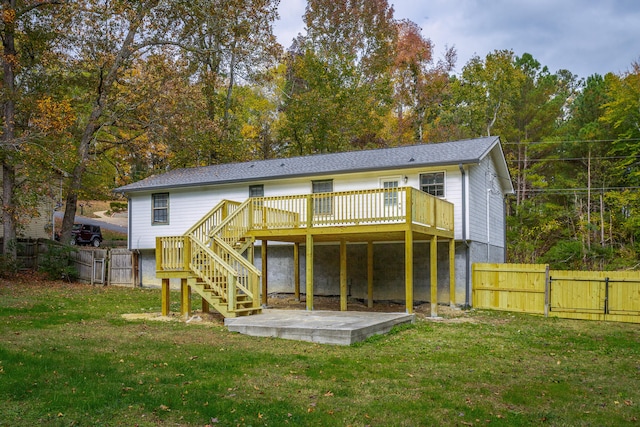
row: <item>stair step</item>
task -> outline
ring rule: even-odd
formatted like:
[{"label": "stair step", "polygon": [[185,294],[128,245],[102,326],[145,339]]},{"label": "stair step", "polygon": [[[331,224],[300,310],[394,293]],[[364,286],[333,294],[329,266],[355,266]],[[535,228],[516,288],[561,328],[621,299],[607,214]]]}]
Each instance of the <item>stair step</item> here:
[{"label": "stair step", "polygon": [[255,308],[254,307],[250,308],[238,308],[234,310],[230,311],[233,313],[240,314],[244,313],[247,314],[251,312],[255,312],[255,314],[258,314],[262,312],[262,309],[259,307]]}]

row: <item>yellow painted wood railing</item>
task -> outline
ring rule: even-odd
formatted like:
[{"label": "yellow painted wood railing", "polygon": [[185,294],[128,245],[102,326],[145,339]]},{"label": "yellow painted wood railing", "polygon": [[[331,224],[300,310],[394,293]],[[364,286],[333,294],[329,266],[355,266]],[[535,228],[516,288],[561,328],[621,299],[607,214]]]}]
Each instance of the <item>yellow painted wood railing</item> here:
[{"label": "yellow painted wood railing", "polygon": [[396,188],[310,194],[305,195],[253,198],[253,214],[249,220],[255,229],[277,229],[296,228],[398,223],[410,222],[437,228],[441,230],[453,231],[453,204],[415,189],[407,187]]},{"label": "yellow painted wood railing", "polygon": [[156,267],[158,271],[163,271],[167,272],[176,271],[188,271],[188,264],[187,257],[185,257],[185,249],[187,238],[184,236],[165,236],[165,237],[156,237]]},{"label": "yellow painted wood railing", "polygon": [[211,231],[219,225],[230,214],[234,212],[242,203],[239,202],[224,200],[219,203],[200,220],[184,233],[186,235],[190,235],[203,242],[208,241]]}]

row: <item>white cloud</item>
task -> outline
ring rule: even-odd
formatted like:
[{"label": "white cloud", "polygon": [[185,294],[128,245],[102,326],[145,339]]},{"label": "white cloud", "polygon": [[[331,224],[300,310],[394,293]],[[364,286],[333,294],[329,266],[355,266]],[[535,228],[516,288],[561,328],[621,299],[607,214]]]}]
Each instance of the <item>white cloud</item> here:
[{"label": "white cloud", "polygon": [[[623,72],[629,69],[632,62],[640,60],[640,0],[606,0],[596,1],[574,0],[460,0],[456,1],[446,0],[391,0],[397,19],[410,19],[422,27],[424,36],[431,39],[436,46],[436,55],[442,55],[446,46],[455,46],[458,53],[457,71],[460,71],[467,61],[475,54],[483,57],[494,50],[511,49],[519,56],[527,52],[552,71],[566,69],[583,78],[595,73]],[[282,0],[279,10],[283,21],[276,24],[276,34],[283,46],[289,46],[292,38],[304,31],[302,17],[306,4],[305,0]]]}]

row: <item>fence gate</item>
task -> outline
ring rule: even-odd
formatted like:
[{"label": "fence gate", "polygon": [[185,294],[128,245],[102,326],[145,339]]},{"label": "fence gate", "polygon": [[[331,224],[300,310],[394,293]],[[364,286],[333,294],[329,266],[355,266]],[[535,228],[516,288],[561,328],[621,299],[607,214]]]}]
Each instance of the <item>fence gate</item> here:
[{"label": "fence gate", "polygon": [[133,252],[126,249],[112,249],[109,251],[108,274],[108,283],[118,285],[129,285],[134,286],[135,282],[134,256]]},{"label": "fence gate", "polygon": [[137,274],[136,253],[125,249],[110,249],[78,248],[74,256],[74,264],[78,272],[78,276],[79,280],[93,284],[126,285],[135,286]]},{"label": "fence gate", "polygon": [[550,314],[566,318],[636,322],[640,322],[640,275],[636,272],[605,271],[601,272],[569,271],[552,271],[549,279],[550,299]]},{"label": "fence gate", "polygon": [[106,268],[107,249],[79,249],[75,253],[75,266],[78,272],[78,278],[83,281],[93,284],[106,284]]},{"label": "fence gate", "polygon": [[548,265],[504,264],[493,264],[475,263],[473,267],[473,307],[544,314],[549,316],[578,319],[615,321],[640,323],[640,271],[571,271],[549,270]]}]

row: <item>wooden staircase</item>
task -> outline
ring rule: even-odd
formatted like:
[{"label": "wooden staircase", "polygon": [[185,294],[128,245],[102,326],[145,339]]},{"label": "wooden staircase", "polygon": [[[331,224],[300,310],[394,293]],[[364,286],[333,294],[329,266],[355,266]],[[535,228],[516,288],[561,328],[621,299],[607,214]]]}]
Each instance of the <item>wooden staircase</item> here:
[{"label": "wooden staircase", "polygon": [[249,216],[247,212],[251,205],[250,200],[240,203],[224,200],[183,235],[179,237],[159,238],[156,248],[160,253],[159,259],[160,263],[159,272],[175,271],[181,277],[186,277],[188,285],[216,310],[226,317],[234,317],[261,313],[259,289],[260,273],[252,263],[254,240],[245,234],[251,229],[246,220]]}]

